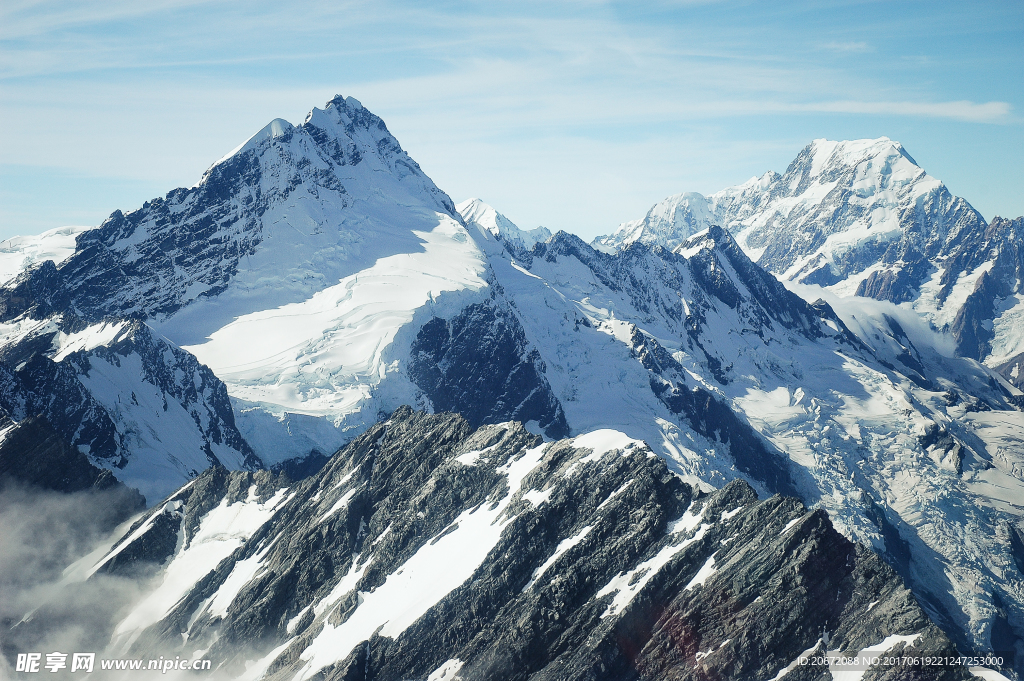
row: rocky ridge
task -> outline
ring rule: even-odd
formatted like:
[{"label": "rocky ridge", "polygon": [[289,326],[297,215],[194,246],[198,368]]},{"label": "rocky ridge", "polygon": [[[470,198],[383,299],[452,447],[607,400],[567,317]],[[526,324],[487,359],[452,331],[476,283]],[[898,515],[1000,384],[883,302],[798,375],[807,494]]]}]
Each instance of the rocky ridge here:
[{"label": "rocky ridge", "polygon": [[[645,445],[610,430],[547,444],[512,422],[473,429],[458,415],[428,415],[403,409],[341,450],[319,474],[292,486],[266,476],[208,471],[144,520],[99,566],[106,565],[158,528],[154,520],[172,513],[184,540],[174,552],[137,552],[136,560],[161,562],[166,580],[116,628],[112,649],[130,655],[202,655],[223,661],[222,671],[240,674],[250,659],[246,678],[285,679],[605,679],[828,677],[824,669],[799,668],[800,654],[885,648],[910,654],[954,654],[955,647],[926,617],[894,572],[872,552],[841,537],[823,511],[808,511],[798,500],[777,496],[759,501],[750,487],[739,480],[709,495],[680,482]],[[219,538],[221,559],[186,586],[169,586],[172,574],[196,544]],[[949,668],[927,678],[966,678],[962,670]],[[143,617],[157,602],[166,604],[162,615]],[[255,522],[246,516],[258,506],[268,511]],[[885,670],[873,670],[868,677],[886,678]]]},{"label": "rocky ridge", "polygon": [[156,335],[142,322],[108,320],[90,325],[73,315],[64,314],[40,321],[26,315],[1,327],[4,336],[0,357],[0,406],[18,422],[40,415],[60,438],[98,467],[112,471],[123,482],[142,491],[149,499],[158,500],[209,465],[225,465],[235,468],[257,468],[261,464],[237,429],[225,385],[193,356]]}]

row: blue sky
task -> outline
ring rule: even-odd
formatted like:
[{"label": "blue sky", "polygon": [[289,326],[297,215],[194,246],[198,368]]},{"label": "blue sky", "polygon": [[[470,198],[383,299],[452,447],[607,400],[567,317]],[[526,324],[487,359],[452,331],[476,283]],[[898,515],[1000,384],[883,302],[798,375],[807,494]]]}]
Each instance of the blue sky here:
[{"label": "blue sky", "polygon": [[177,0],[70,2],[4,0],[0,10],[0,238],[74,224],[96,225],[115,209],[131,210],[177,186],[192,186],[210,164],[277,116],[298,122],[337,93],[354,96],[377,114],[436,183],[457,201],[476,195],[526,229],[540,224],[592,237],[640,215],[661,198],[682,191],[709,193],[770,170],[782,171],[809,140],[887,136],[900,141],[923,167],[988,217],[1024,215],[1024,4],[1018,0],[970,3],[933,1],[617,2],[252,2]]}]

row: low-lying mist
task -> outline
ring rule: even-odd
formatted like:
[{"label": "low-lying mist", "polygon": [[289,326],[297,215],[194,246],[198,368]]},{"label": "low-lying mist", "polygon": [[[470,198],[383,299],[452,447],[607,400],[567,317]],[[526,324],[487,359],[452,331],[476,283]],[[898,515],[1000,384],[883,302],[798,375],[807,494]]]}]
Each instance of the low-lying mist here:
[{"label": "low-lying mist", "polygon": [[[140,580],[100,574],[85,579],[87,571],[80,569],[90,554],[102,554],[131,522],[124,519],[125,496],[133,493],[123,488],[67,494],[29,487],[6,480],[0,490],[0,648],[0,677],[13,679],[16,654],[30,652],[51,653],[99,652],[104,648],[118,613],[133,602],[140,592]],[[46,673],[51,678],[58,678],[57,674]]]}]

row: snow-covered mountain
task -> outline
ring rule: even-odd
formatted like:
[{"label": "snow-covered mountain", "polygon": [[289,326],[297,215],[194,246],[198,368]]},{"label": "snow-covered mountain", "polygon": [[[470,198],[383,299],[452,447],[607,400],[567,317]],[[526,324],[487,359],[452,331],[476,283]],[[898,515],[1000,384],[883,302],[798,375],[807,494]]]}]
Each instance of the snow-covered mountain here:
[{"label": "snow-covered mountain", "polygon": [[636,242],[647,245],[659,245],[671,250],[679,245],[683,240],[716,224],[720,224],[713,212],[713,207],[705,196],[695,193],[684,193],[669,197],[651,208],[644,218],[623,223],[613,234],[596,238],[591,245],[605,252],[612,253],[629,244]]},{"label": "snow-covered mountain", "polygon": [[894,302],[917,311],[935,328],[952,333],[959,354],[983,361],[1017,386],[1024,378],[1018,366],[1024,349],[1017,340],[1024,337],[1019,286],[1021,221],[995,218],[990,224],[963,199],[952,195],[940,181],[927,174],[898,142],[882,139],[839,142],[815,140],[797,156],[783,175],[772,172],[706,197],[695,193],[674,195],[655,205],[643,219],[624,223],[611,235],[594,240],[595,247],[612,251],[634,241],[673,248],[690,235],[715,223],[728,229],[752,259],[784,280],[822,286],[839,295],[856,295]]},{"label": "snow-covered mountain", "polygon": [[[277,119],[214,165],[193,188],[175,190],[129,213],[116,212],[98,228],[78,234],[74,252],[56,264],[48,260],[24,272],[0,293],[2,319],[32,324],[71,314],[94,326],[115,318],[141,321],[155,336],[189,352],[228,386],[237,426],[266,466],[313,453],[328,454],[376,420],[378,414],[418,400],[416,391],[404,373],[398,373],[390,349],[396,334],[418,314],[429,314],[441,292],[483,290],[484,258],[471,242],[450,199],[427,178],[378,119],[355,100],[336,97],[323,109],[314,109],[300,127]],[[164,496],[201,469],[193,466],[156,496]],[[26,256],[39,248],[39,244],[21,244]]]},{"label": "snow-covered mountain", "polygon": [[594,242],[610,249],[638,240],[674,248],[681,239],[714,223],[731,231],[751,258],[783,279],[831,287],[839,293],[852,293],[874,273],[876,279],[865,285],[877,298],[899,302],[909,300],[921,280],[909,272],[882,292],[879,280],[888,270],[894,276],[922,258],[943,257],[964,236],[984,230],[984,220],[965,200],[952,196],[940,181],[926,174],[900,144],[884,138],[841,142],[817,139],[802,150],[782,175],[770,172],[706,197],[694,193],[671,196],[651,209],[643,220],[625,223],[612,234]]},{"label": "snow-covered mountain", "polygon": [[[769,176],[710,198],[683,195],[628,229],[633,238],[591,246],[570,234],[523,231],[478,199],[455,206],[402,150],[382,122],[354,100],[337,97],[298,127],[277,120],[211,168],[195,187],[177,190],[76,237],[74,254],[32,265],[0,290],[0,316],[8,339],[0,350],[0,368],[15,376],[40,363],[64,381],[46,416],[63,437],[123,479],[132,465],[173,472],[184,484],[213,458],[175,468],[158,423],[165,404],[179,434],[232,469],[329,455],[347,443],[365,448],[402,406],[459,413],[467,430],[519,420],[520,449],[535,451],[538,437],[580,439],[609,428],[642,443],[690,488],[710,492],[748,485],[764,498],[778,491],[826,512],[838,532],[878,551],[910,586],[927,614],[965,650],[1015,650],[1024,665],[1024,549],[1018,532],[1024,507],[1022,394],[982,365],[956,355],[920,318],[888,301],[840,298],[841,284],[801,297],[749,258],[752,238],[800,272],[815,254],[866,254],[886,244],[937,244],[894,219],[866,225],[892,200],[891,217],[927,210],[947,217],[944,234],[967,238],[970,212],[922,174],[900,148],[816,143],[786,176]],[[116,632],[121,645],[154,626],[179,640],[194,624],[196,637],[256,636],[258,631],[224,621],[235,598],[251,585],[250,601],[276,602],[267,635],[283,644],[307,617],[291,605],[357,587],[350,546],[342,540],[331,564],[313,562],[290,573],[306,591],[258,571],[264,557],[243,552],[284,550],[248,539],[285,507],[317,543],[338,538],[304,519],[321,500],[347,508],[346,531],[357,537],[388,497],[376,495],[359,508],[348,480],[319,497],[267,473],[228,475],[218,468],[159,507],[168,528],[198,488],[223,482],[232,491],[205,499],[189,524],[224,502],[242,524],[206,563],[171,561],[162,574],[173,587]],[[364,625],[345,627],[368,582],[340,614],[312,610],[326,648],[366,639]],[[494,520],[516,496],[483,481],[462,491],[453,516],[423,537],[438,537],[477,498],[498,504],[479,517]],[[235,551],[245,566],[221,597],[192,578],[196,570],[214,574]],[[310,638],[279,659],[283,674],[306,674],[322,648]],[[815,253],[802,255],[771,235],[776,227],[798,231],[820,226]],[[448,489],[422,469],[418,514]],[[122,436],[122,459],[102,459],[96,433]],[[27,378],[12,382],[10,409],[41,394]],[[444,448],[440,430],[427,428],[418,434],[422,457]],[[456,540],[494,548],[494,525]],[[450,593],[473,591],[470,574],[453,570]],[[150,350],[119,350],[124,328]],[[738,217],[726,229],[707,223],[719,210]],[[438,600],[399,616],[410,627]],[[335,460],[312,485],[347,473]],[[837,187],[866,173],[863,195]],[[166,539],[162,559],[188,547]],[[552,547],[577,536],[567,526]],[[213,444],[224,443],[237,457],[222,455]],[[771,221],[754,209],[774,205]],[[623,574],[642,568],[638,563],[616,567]],[[860,229],[867,240],[842,241]],[[875,172],[878,153],[890,170]],[[394,640],[406,628],[384,630]],[[813,645],[820,633],[793,645]]]},{"label": "snow-covered mountain", "polygon": [[102,321],[91,325],[67,313],[40,320],[24,316],[0,326],[0,409],[17,421],[38,416],[45,418],[62,440],[87,456],[93,464],[113,471],[120,481],[141,491],[151,501],[157,501],[212,464],[252,470],[262,465],[237,429],[225,385],[191,355],[154,334],[150,328],[138,321]]},{"label": "snow-covered mountain", "polygon": [[478,199],[473,198],[460,203],[456,207],[466,224],[481,230],[486,230],[513,249],[522,252],[529,251],[534,245],[545,241],[552,236],[551,232],[542,226],[529,230],[521,230],[505,216],[497,212],[494,208]]},{"label": "snow-covered mountain", "polygon": [[993,630],[1002,631],[1024,594],[1022,572],[1003,569],[1015,562],[1008,538],[1020,519],[1024,487],[1019,472],[1023,415],[1007,402],[1013,391],[976,362],[955,358],[933,333],[895,305],[867,300],[858,305],[807,304],[748,259],[726,231],[714,228],[685,240],[675,252],[635,244],[609,256],[563,233],[534,249],[531,263],[491,259],[498,283],[516,304],[528,337],[533,338],[547,366],[547,376],[574,433],[609,425],[652,445],[686,481],[718,487],[739,476],[766,491],[794,492],[827,510],[841,532],[882,550],[909,580],[930,615],[950,629],[970,630],[962,642],[984,649]]},{"label": "snow-covered mountain", "polygon": [[[427,415],[403,408],[338,452],[319,474],[292,486],[271,475],[209,471],[134,524],[108,553],[75,566],[78,575],[129,574],[157,563],[164,568],[136,605],[118,618],[106,657],[213,659],[226,676],[249,679],[555,679],[802,678],[800,656],[854,654],[956,655],[954,645],[928,620],[894,572],[871,551],[840,536],[822,510],[810,511],[794,498],[776,496],[760,501],[749,486],[738,480],[709,495],[681,482],[645,444],[610,429],[548,444],[515,422],[473,429],[458,415]],[[961,678],[952,667],[928,678]],[[844,672],[837,660],[829,671]]]}]

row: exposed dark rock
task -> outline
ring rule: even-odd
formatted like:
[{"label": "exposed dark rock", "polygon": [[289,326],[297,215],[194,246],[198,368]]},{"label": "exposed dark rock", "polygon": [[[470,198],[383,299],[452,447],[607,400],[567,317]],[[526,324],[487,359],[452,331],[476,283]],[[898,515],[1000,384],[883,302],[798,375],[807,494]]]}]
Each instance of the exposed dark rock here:
[{"label": "exposed dark rock", "polygon": [[316,449],[305,457],[297,459],[290,459],[271,467],[271,471],[284,473],[290,479],[294,481],[302,480],[313,475],[323,468],[330,459]]},{"label": "exposed dark rock", "polygon": [[[166,619],[146,631],[133,646],[133,655],[170,646],[184,656],[199,648],[225,662],[224,672],[243,664],[239,644],[266,650],[285,644],[268,668],[269,679],[290,679],[302,670],[316,679],[422,679],[446,663],[453,679],[647,679],[770,678],[815,648],[855,653],[895,634],[917,636],[902,652],[917,655],[956,654],[953,645],[927,618],[893,570],[868,549],[851,543],[834,530],[824,511],[808,511],[798,500],[777,495],[760,502],[749,485],[738,480],[707,496],[682,483],[644,447],[613,450],[596,457],[566,441],[548,444],[541,454],[528,452],[541,442],[517,424],[486,425],[475,431],[460,416],[418,414],[404,407],[339,451],[322,471],[288,489],[289,500],[229,558],[200,579]],[[368,629],[357,634],[363,640],[317,668],[305,668],[309,646],[328,630],[351,625],[367,597],[399,574],[413,556],[462,530],[457,521],[502,505],[500,538],[468,579],[437,601],[396,637]],[[250,474],[210,470],[182,493],[186,534],[201,525],[204,512],[257,482]],[[263,567],[236,593],[223,618],[204,610],[240,562],[259,555]],[[509,489],[506,470],[524,456],[539,456],[519,488]],[[921,678],[966,679],[963,669],[927,669]],[[873,670],[870,678],[919,678],[912,669]],[[361,575],[350,591],[330,596],[341,579],[357,569]],[[792,678],[827,678],[827,674],[793,664]],[[266,496],[285,481],[265,478],[258,488]],[[463,557],[450,555],[453,569]]]},{"label": "exposed dark rock", "polygon": [[434,318],[421,327],[413,343],[409,369],[409,377],[427,396],[438,411],[459,412],[472,426],[516,420],[523,422],[536,421],[550,438],[566,437],[569,431],[562,408],[544,376],[545,366],[538,352],[530,347],[520,324],[513,312],[487,304],[472,304],[450,320]]},{"label": "exposed dark rock", "polygon": [[659,382],[652,379],[652,389],[669,409],[677,414],[684,415],[695,431],[712,440],[716,440],[728,446],[728,450],[739,470],[762,483],[773,492],[798,496],[789,470],[788,462],[762,439],[757,433],[723,402],[699,386],[688,388],[683,382],[673,385],[664,381]]},{"label": "exposed dark rock", "polygon": [[113,505],[111,519],[115,525],[145,507],[145,499],[136,490],[128,488],[116,480],[110,471],[93,466],[84,455],[65,441],[42,416],[31,416],[14,425],[8,418],[6,427],[10,429],[0,441],[0,486],[7,479],[33,487],[67,493],[86,491],[117,491],[110,498]]},{"label": "exposed dark rock", "polygon": [[932,265],[919,254],[914,254],[918,259],[904,263],[900,263],[900,267],[875,270],[858,285],[855,295],[873,298],[898,303],[909,301],[915,299],[919,293],[918,288],[920,284],[932,270]]}]

